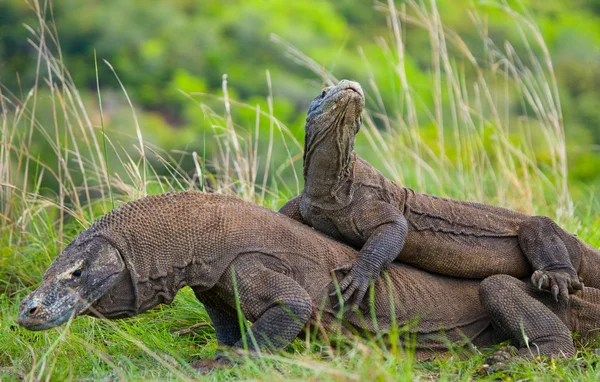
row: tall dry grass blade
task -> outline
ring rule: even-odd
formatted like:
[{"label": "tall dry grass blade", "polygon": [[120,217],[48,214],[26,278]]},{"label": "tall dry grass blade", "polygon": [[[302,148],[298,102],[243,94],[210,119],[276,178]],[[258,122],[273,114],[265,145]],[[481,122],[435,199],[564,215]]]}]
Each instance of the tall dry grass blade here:
[{"label": "tall dry grass blade", "polygon": [[108,157],[107,145],[106,144],[107,138],[104,127],[104,122],[102,105],[101,92],[99,82],[99,78],[97,60],[96,52],[94,49],[94,61],[96,78],[96,82],[98,102],[98,106],[99,110],[102,133],[104,154],[104,160],[106,168],[105,179],[106,185],[108,188],[109,195],[111,203],[113,210],[115,206],[111,188],[109,176],[110,176]]},{"label": "tall dry grass blade", "polygon": [[[261,195],[260,196],[260,202],[264,201],[265,191],[267,186],[267,182],[269,174],[269,170],[271,165],[271,159],[273,147],[274,121],[271,117],[269,120],[269,140],[264,173],[263,178]],[[273,99],[271,79],[270,77],[270,73],[267,69],[266,74],[269,94],[267,97],[268,110],[270,115],[273,115]]]},{"label": "tall dry grass blade", "polygon": [[144,148],[144,143],[142,134],[138,119],[137,114],[126,89],[113,67],[107,60],[103,60],[104,62],[110,69],[117,80],[125,96],[131,111],[134,121],[139,147],[139,152],[141,157],[142,163],[142,173],[143,177],[139,183],[141,187],[141,193],[140,197],[146,196],[147,172],[147,162],[145,153]]}]

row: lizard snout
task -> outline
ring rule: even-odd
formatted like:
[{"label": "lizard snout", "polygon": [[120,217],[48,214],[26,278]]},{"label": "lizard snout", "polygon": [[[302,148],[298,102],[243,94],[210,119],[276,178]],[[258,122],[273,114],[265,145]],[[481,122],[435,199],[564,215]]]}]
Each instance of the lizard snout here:
[{"label": "lizard snout", "polygon": [[31,330],[44,330],[61,324],[69,318],[72,311],[72,309],[57,309],[57,307],[49,306],[44,303],[44,298],[34,291],[21,302],[17,319],[17,323],[24,328]]},{"label": "lizard snout", "polygon": [[20,321],[22,319],[27,319],[35,317],[40,314],[43,310],[41,302],[39,299],[32,298],[29,295],[20,305],[18,317]]},{"label": "lizard snout", "polygon": [[359,95],[363,98],[364,98],[364,93],[361,86],[358,82],[347,80],[341,80],[340,84],[344,90],[349,90],[353,91]]},{"label": "lizard snout", "polygon": [[34,326],[41,323],[40,315],[44,314],[41,302],[37,299],[28,296],[20,305],[17,322],[20,325],[27,328]]}]

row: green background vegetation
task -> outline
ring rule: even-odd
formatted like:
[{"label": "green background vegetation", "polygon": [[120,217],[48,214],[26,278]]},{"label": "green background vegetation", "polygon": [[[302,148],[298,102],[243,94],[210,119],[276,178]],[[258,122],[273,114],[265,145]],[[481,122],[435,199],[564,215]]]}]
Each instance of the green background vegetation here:
[{"label": "green background vegetation", "polygon": [[[222,76],[227,73],[230,98],[267,109],[268,84],[265,72],[269,71],[273,98],[273,115],[289,127],[293,135],[301,142],[307,105],[324,83],[320,76],[291,60],[284,46],[275,42],[272,35],[280,37],[313,59],[316,65],[340,78],[355,79],[368,88],[369,73],[375,73],[382,102],[371,97],[367,107],[377,112],[392,109],[401,92],[383,46],[391,44],[389,22],[384,3],[365,1],[210,1],[175,0],[154,2],[110,0],[95,2],[72,0],[54,1],[52,12],[46,10],[49,27],[58,30],[62,59],[80,92],[93,104],[95,95],[94,49],[100,60],[107,59],[120,77],[136,107],[147,140],[167,150],[186,148],[200,152],[203,148],[204,131],[211,128],[197,105],[180,92],[222,94]],[[569,159],[569,180],[572,188],[586,189],[600,185],[600,49],[600,3],[594,0],[544,1],[529,0],[522,2],[540,28],[551,56],[560,94]],[[0,6],[0,82],[19,97],[34,85],[37,66],[37,51],[28,41],[32,34],[22,24],[35,28],[38,22],[33,1],[5,0]],[[409,24],[405,31],[407,76],[411,86],[419,95],[423,104],[431,107],[432,74],[430,37]],[[479,62],[486,60],[479,32],[467,14],[472,2],[440,0],[436,3],[445,26],[455,31],[468,44]],[[107,130],[132,131],[129,109],[123,100],[119,85],[107,66],[100,62],[99,71]],[[484,14],[488,37],[501,47],[508,40],[520,54],[526,49],[511,16],[483,2],[477,8]],[[253,111],[249,111],[242,123],[253,125]],[[34,147],[44,156],[43,142],[36,142]],[[214,152],[214,144],[204,147],[209,157]],[[281,148],[275,146],[275,158],[282,159]],[[59,47],[52,41],[47,41],[52,50]],[[539,158],[550,157],[549,153],[539,152]],[[427,129],[427,121],[421,120],[421,128]],[[376,121],[378,127],[383,129],[383,123]]]}]

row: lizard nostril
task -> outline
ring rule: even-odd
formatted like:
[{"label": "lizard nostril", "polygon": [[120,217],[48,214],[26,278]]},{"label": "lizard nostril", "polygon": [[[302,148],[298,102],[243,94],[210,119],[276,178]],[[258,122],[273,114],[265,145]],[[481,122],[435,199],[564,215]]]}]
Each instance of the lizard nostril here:
[{"label": "lizard nostril", "polygon": [[34,307],[30,309],[29,308],[28,314],[32,315],[36,313],[38,311],[38,307],[36,307],[38,306]]}]

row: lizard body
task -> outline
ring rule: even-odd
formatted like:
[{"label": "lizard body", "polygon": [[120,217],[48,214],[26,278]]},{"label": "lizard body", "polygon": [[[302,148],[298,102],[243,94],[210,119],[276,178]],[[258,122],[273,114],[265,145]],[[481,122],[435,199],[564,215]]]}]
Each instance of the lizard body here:
[{"label": "lizard body", "polygon": [[[513,341],[523,350],[522,329],[543,355],[572,356],[574,351],[570,330],[579,330],[584,336],[600,326],[600,290],[586,287],[580,296],[570,296],[570,305],[552,304],[550,295],[539,292],[529,284],[506,275],[494,276],[483,281],[462,279],[429,273],[405,264],[394,264],[374,284],[374,321],[368,310],[346,312],[341,323],[328,294],[332,268],[356,260],[356,250],[280,214],[232,197],[188,191],[148,197],[122,205],[97,221],[73,240],[53,262],[44,275],[41,285],[21,302],[18,323],[31,330],[41,330],[60,325],[80,313],[109,318],[134,316],[159,304],[171,302],[179,289],[189,285],[209,313],[220,345],[241,347],[245,341],[252,348],[280,348],[291,342],[308,323],[320,323],[328,330],[356,330],[360,332],[388,332],[395,326],[409,325],[417,340],[417,348],[426,351],[439,351],[448,348],[447,339],[484,345],[493,344],[492,336]],[[597,273],[600,268],[600,257],[588,252],[577,270],[582,277]],[[253,322],[249,333],[243,334],[238,325],[236,293],[245,318]]]},{"label": "lizard body", "polygon": [[531,276],[535,284],[566,300],[568,295],[582,288],[582,282],[589,286],[600,287],[600,276],[580,280],[576,272],[583,253],[598,251],[565,231],[548,218],[528,215],[508,209],[485,204],[454,200],[422,194],[392,182],[353,152],[354,140],[362,122],[361,113],[364,107],[364,95],[358,83],[345,80],[325,90],[312,101],[307,115],[304,160],[304,189],[300,195],[292,199],[281,208],[281,212],[337,239],[361,249],[359,259],[353,264],[347,264],[339,269],[350,271],[340,285],[344,301],[349,301],[353,295],[354,304],[360,303],[366,292],[370,279],[376,278],[380,271],[394,261],[401,261],[432,272],[458,277],[482,279],[493,274],[507,274],[519,278]]}]

